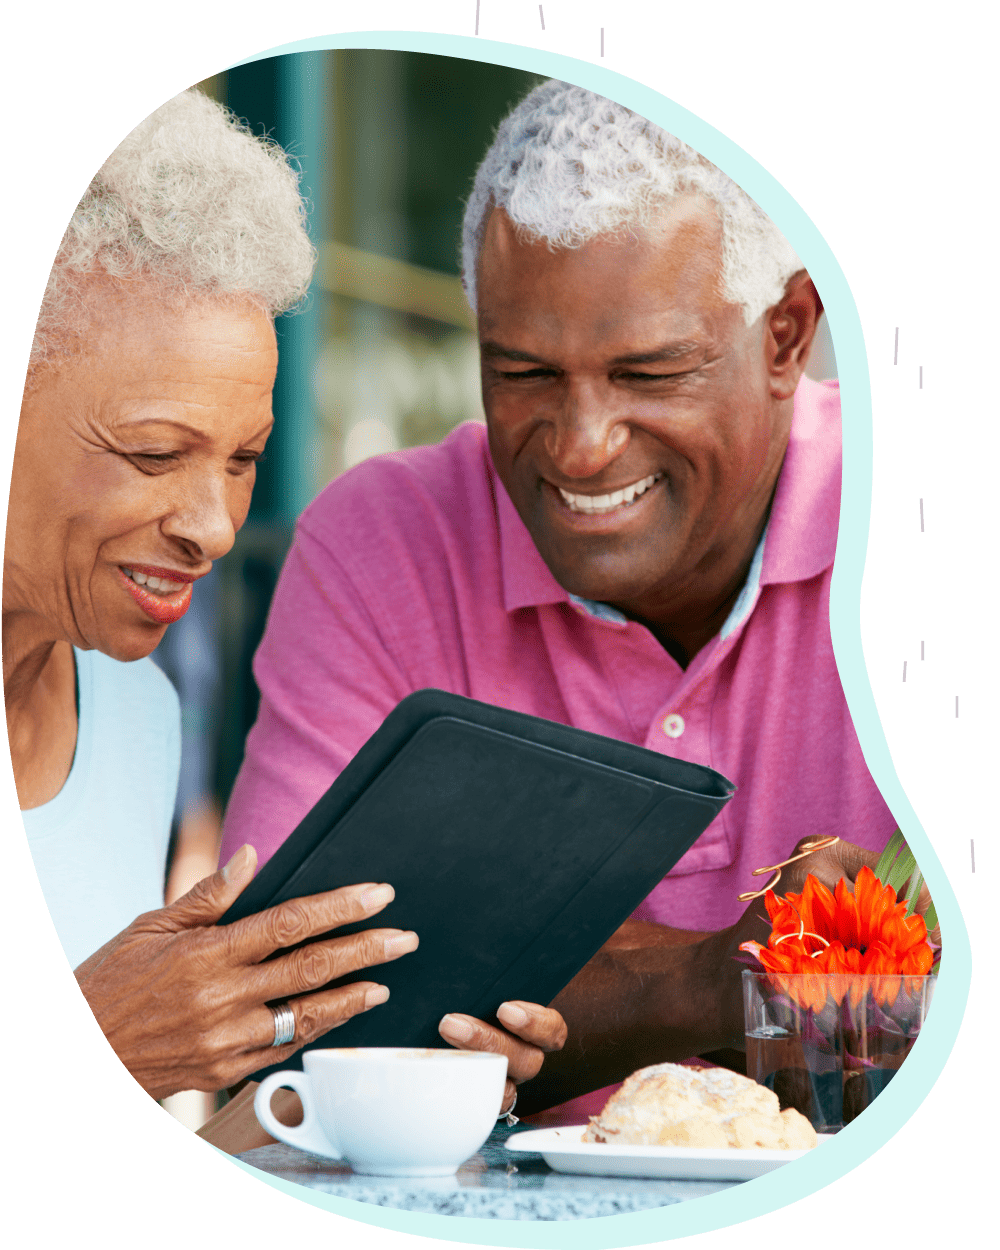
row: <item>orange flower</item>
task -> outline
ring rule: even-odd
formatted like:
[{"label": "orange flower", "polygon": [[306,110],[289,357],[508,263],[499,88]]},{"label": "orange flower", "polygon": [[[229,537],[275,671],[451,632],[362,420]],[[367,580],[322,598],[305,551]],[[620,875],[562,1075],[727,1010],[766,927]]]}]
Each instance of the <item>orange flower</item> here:
[{"label": "orange flower", "polygon": [[[859,871],[852,894],[842,877],[832,893],[810,874],[800,894],[789,893],[781,899],[769,890],[764,900],[773,928],[766,947],[750,940],[739,948],[755,956],[766,971],[806,978],[796,983],[780,981],[789,993],[794,983],[800,1004],[820,1010],[826,1001],[828,988],[839,1004],[849,991],[853,1002],[863,992],[855,979],[859,974],[879,977],[874,987],[877,1000],[884,1004],[896,1000],[903,976],[921,976],[929,973],[934,959],[923,918],[915,914],[906,916],[906,902],[897,903],[894,889],[884,886],[866,865]],[[830,981],[818,974],[844,974]]]}]

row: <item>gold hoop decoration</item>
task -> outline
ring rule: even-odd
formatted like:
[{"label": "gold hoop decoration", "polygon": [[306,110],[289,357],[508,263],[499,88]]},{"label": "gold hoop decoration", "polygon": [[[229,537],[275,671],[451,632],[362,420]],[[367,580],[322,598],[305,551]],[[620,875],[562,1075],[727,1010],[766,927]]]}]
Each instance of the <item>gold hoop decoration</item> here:
[{"label": "gold hoop decoration", "polygon": [[755,869],[751,875],[756,877],[768,873],[774,873],[773,877],[761,890],[742,893],[738,895],[738,902],[748,902],[764,896],[767,892],[774,889],[782,875],[782,869],[820,850],[828,848],[839,841],[839,836],[830,835],[803,844],[803,849],[796,855],[773,866],[766,866]]},{"label": "gold hoop decoration", "polygon": [[794,905],[789,903],[795,913],[799,919],[800,925],[798,933],[785,933],[774,939],[772,949],[776,949],[784,940],[804,940],[805,935],[814,938],[822,944],[821,949],[811,953],[809,958],[815,958],[821,954],[824,949],[830,947],[830,942],[817,933],[805,930],[803,917],[800,911]]}]

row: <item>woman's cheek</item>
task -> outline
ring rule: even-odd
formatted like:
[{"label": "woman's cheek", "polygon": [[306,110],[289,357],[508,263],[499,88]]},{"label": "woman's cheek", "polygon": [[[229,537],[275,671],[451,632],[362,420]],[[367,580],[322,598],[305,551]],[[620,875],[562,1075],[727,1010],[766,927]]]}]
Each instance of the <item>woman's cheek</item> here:
[{"label": "woman's cheek", "polygon": [[255,479],[255,470],[251,470],[236,480],[234,488],[230,491],[230,514],[234,529],[239,530],[246,520],[249,511]]}]

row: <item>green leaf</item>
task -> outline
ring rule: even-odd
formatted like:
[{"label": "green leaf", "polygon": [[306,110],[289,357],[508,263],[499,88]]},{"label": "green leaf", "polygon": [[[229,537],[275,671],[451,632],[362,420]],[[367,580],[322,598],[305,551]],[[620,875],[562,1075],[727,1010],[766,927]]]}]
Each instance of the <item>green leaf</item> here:
[{"label": "green leaf", "polygon": [[906,916],[910,916],[914,914],[924,880],[922,873],[917,869],[913,875],[906,893],[905,900],[907,904]]},{"label": "green leaf", "polygon": [[901,831],[897,828],[879,859],[874,871],[875,876],[884,884],[886,884],[886,878],[898,854],[906,845]]},{"label": "green leaf", "polygon": [[[901,831],[897,828],[879,859],[874,872],[879,881],[885,886],[890,886],[897,892],[897,901],[905,901],[907,905],[906,915],[914,914],[924,880],[913,854],[908,847]],[[938,921],[935,908],[932,902],[924,914],[928,934],[937,927]],[[909,882],[904,896],[899,892]]]},{"label": "green leaf", "polygon": [[907,882],[912,879],[917,869],[916,858],[907,846],[897,859],[884,883],[891,886],[896,892],[898,900],[901,891]]}]

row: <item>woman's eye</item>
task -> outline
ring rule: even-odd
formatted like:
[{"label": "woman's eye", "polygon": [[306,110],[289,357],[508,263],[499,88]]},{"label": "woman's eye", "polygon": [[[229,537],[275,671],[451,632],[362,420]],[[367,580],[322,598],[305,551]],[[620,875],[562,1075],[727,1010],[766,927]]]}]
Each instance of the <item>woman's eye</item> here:
[{"label": "woman's eye", "polygon": [[177,460],[177,453],[135,453],[127,454],[127,458],[141,470],[150,473],[161,471],[172,466]]},{"label": "woman's eye", "polygon": [[544,377],[553,376],[554,371],[543,367],[525,371],[498,371],[499,375],[506,380],[532,380]]},{"label": "woman's eye", "polygon": [[238,453],[232,457],[232,461],[241,471],[245,471],[260,463],[265,458],[262,452],[249,451]]}]

